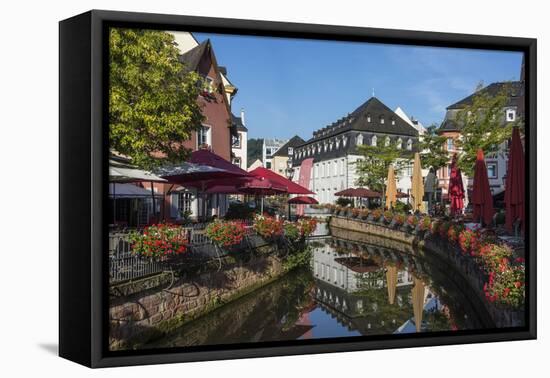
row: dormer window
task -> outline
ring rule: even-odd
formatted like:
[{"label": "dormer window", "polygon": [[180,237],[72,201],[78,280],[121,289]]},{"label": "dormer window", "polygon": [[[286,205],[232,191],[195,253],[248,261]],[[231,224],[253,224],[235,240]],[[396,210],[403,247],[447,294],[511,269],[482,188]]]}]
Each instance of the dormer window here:
[{"label": "dormer window", "polygon": [[288,156],[293,156],[294,152],[293,147],[288,147]]},{"label": "dormer window", "polygon": [[371,120],[371,115],[369,114],[367,114],[367,122],[369,122],[370,124]]},{"label": "dormer window", "polygon": [[395,125],[395,120],[393,117],[391,120],[391,124],[394,125]]},{"label": "dormer window", "polygon": [[384,124],[385,122],[384,116],[380,116],[380,124]]},{"label": "dormer window", "polygon": [[373,146],[377,146],[377,137],[378,136],[374,135],[371,140],[371,145]]},{"label": "dormer window", "polygon": [[512,122],[516,120],[516,111],[513,109],[507,109],[506,112],[506,121],[508,122]]}]

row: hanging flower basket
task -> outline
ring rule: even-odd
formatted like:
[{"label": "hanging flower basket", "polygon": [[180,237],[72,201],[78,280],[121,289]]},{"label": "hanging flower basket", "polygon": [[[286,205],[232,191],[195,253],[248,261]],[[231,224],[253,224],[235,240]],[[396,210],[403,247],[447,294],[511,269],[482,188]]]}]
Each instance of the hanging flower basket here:
[{"label": "hanging flower basket", "polygon": [[133,254],[141,257],[148,258],[158,261],[166,261],[175,256],[181,255],[186,253],[188,249],[188,240],[184,235],[183,228],[179,226],[168,224],[157,224],[145,228],[142,233],[136,231],[130,234],[130,240],[131,250]]}]

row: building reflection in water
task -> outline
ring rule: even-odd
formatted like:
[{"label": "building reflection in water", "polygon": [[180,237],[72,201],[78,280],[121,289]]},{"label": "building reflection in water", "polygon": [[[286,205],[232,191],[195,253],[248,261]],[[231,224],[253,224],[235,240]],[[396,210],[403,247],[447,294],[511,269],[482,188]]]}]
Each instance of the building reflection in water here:
[{"label": "building reflection in water", "polygon": [[156,341],[144,346],[145,348],[242,343],[253,342],[379,335],[488,328],[494,327],[487,322],[488,317],[473,300],[475,296],[459,276],[439,261],[433,261],[427,256],[412,250],[399,250],[397,246],[353,242],[340,238],[332,237],[311,242],[312,252],[310,268],[291,272],[273,283],[225,305],[215,311],[187,324]]}]

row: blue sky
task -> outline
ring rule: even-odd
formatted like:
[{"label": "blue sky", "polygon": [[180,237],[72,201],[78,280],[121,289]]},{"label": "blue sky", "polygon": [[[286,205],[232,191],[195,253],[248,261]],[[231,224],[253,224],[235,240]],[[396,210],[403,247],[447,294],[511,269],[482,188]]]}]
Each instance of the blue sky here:
[{"label": "blue sky", "polygon": [[289,138],[296,134],[307,140],[313,131],[333,122],[352,111],[371,97],[374,88],[375,96],[392,109],[400,106],[407,114],[420,120],[425,126],[442,121],[447,106],[472,93],[478,83],[488,84],[497,81],[515,80],[519,79],[522,53],[513,52],[390,45],[344,42],[206,34],[194,34],[200,42],[210,37],[219,65],[227,66],[229,78],[239,89],[232,105],[233,112],[238,116],[241,106],[245,109],[249,138],[266,137]]}]

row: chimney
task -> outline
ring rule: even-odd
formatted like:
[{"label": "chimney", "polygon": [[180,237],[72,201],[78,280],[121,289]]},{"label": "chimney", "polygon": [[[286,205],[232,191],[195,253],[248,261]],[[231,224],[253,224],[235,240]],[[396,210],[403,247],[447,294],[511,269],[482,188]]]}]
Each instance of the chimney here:
[{"label": "chimney", "polygon": [[245,119],[245,113],[244,108],[241,108],[241,112],[240,115],[241,121],[244,126],[246,126]]}]

